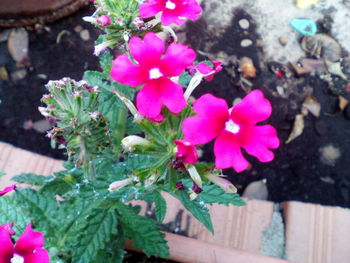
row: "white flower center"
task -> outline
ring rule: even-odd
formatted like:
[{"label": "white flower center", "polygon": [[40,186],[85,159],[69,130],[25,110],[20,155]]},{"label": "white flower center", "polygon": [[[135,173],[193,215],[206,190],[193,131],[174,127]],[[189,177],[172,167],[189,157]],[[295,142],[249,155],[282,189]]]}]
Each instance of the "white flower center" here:
[{"label": "white flower center", "polygon": [[176,8],[176,4],[170,1],[167,1],[166,3],[166,7],[167,9],[171,9],[172,10]]},{"label": "white flower center", "polygon": [[226,122],[225,125],[225,129],[230,132],[234,134],[237,134],[240,130],[240,129],[239,125],[234,122],[231,120],[230,120]]},{"label": "white flower center", "polygon": [[16,254],[13,254],[15,255],[11,258],[10,262],[13,263],[24,263],[24,258]]},{"label": "white flower center", "polygon": [[163,75],[158,68],[154,68],[149,71],[149,75],[150,79],[157,79],[163,76]]}]

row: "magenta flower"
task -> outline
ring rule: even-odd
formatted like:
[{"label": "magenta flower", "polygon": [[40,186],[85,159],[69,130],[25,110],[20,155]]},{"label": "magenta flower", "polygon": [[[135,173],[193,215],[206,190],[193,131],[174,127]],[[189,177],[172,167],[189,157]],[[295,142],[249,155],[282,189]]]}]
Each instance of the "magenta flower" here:
[{"label": "magenta flower", "polygon": [[97,23],[99,23],[99,24],[104,27],[110,25],[111,23],[110,17],[107,15],[103,15],[96,19]]},{"label": "magenta flower", "polygon": [[10,237],[16,233],[12,230],[13,223],[11,222],[0,226],[0,263],[13,263],[17,262],[26,263],[50,263],[48,252],[44,249],[42,247],[44,243],[44,236],[39,232],[33,231],[30,224],[27,225],[26,229],[19,238],[16,244],[14,246]]},{"label": "magenta flower", "polygon": [[202,9],[196,0],[147,0],[140,6],[139,11],[141,18],[147,18],[152,17],[161,12],[162,12],[161,21],[163,25],[167,26],[173,23],[178,25],[182,25],[185,21],[184,17],[192,20],[197,20],[199,15],[202,11]]},{"label": "magenta flower", "polygon": [[204,63],[203,62],[198,64],[196,68],[201,74],[205,75],[204,79],[208,81],[212,81],[216,73],[220,72],[222,69],[222,63],[218,61],[212,61],[213,65],[213,67],[211,67]]},{"label": "magenta flower", "polygon": [[204,144],[212,140],[217,137],[214,146],[215,162],[216,168],[223,169],[233,167],[237,172],[241,172],[248,168],[249,164],[242,154],[241,147],[249,154],[257,157],[259,161],[264,162],[272,161],[274,157],[274,153],[268,149],[275,149],[279,147],[279,141],[276,130],[273,126],[269,125],[256,126],[256,124],[269,118],[272,111],[271,105],[260,90],[254,90],[244,97],[242,101],[229,110],[226,101],[209,94],[205,94],[195,102],[193,107],[197,116],[189,117],[184,120],[182,128],[185,140],[193,144]]},{"label": "magenta flower", "polygon": [[188,142],[183,140],[174,140],[174,142],[176,145],[177,146],[176,151],[176,158],[182,161],[183,163],[192,164],[196,163],[198,159],[197,151],[195,146]]},{"label": "magenta flower", "polygon": [[160,114],[162,106],[165,105],[172,113],[177,114],[186,106],[186,101],[184,97],[182,87],[178,84],[170,80],[169,77],[178,76],[190,65],[192,65],[195,59],[195,52],[191,49],[183,45],[176,43],[172,43],[167,49],[163,57],[164,47],[164,43],[162,39],[158,37],[153,33],[147,33],[143,41],[138,37],[131,38],[129,45],[130,52],[137,64],[132,63],[126,54],[120,55],[113,61],[111,73],[111,77],[120,83],[134,87],[145,84],[138,93],[136,99],[137,108],[141,115],[158,120],[162,119]]},{"label": "magenta flower", "polygon": [[10,186],[5,188],[4,190],[0,191],[0,196],[2,196],[6,194],[11,191],[15,190],[16,189],[16,185],[12,185]]}]

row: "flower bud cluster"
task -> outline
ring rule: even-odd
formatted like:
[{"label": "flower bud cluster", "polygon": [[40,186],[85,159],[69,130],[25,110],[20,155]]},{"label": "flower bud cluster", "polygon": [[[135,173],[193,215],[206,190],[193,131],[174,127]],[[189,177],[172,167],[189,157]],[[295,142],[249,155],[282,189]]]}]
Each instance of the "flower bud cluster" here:
[{"label": "flower bud cluster", "polygon": [[109,134],[105,119],[98,110],[98,97],[99,95],[98,88],[90,86],[86,81],[78,81],[68,78],[64,78],[56,81],[50,81],[46,86],[49,92],[42,97],[42,102],[46,104],[46,107],[38,107],[41,114],[56,124],[52,130],[48,131],[47,136],[60,146],[60,148],[66,148],[70,157],[79,164],[83,164],[89,160],[93,154],[99,152],[109,146]]}]

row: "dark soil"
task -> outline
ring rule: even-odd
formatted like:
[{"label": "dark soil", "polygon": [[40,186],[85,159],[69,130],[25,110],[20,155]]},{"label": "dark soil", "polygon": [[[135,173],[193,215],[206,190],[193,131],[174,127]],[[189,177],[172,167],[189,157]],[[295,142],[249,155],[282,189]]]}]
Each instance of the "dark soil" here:
[{"label": "dark soil", "polygon": [[[293,76],[279,78],[273,70],[285,70],[284,66],[263,59],[263,47],[259,43],[259,37],[255,30],[254,21],[241,10],[234,17],[232,24],[221,37],[213,37],[207,33],[205,23],[201,20],[188,24],[186,43],[198,50],[203,48],[208,41],[213,42],[209,53],[214,54],[223,53],[232,58],[223,71],[216,75],[212,82],[202,84],[196,91],[196,96],[209,92],[226,99],[229,104],[237,97],[242,97],[246,94],[239,83],[240,77],[235,60],[245,56],[252,58],[257,68],[257,77],[252,80],[253,88],[260,88],[273,104],[273,116],[267,121],[276,127],[281,141],[281,147],[275,151],[276,157],[272,163],[260,163],[247,155],[253,166],[249,171],[239,174],[234,173],[231,168],[225,172],[242,192],[250,182],[266,178],[270,200],[277,202],[297,200],[328,205],[350,207],[350,176],[349,171],[350,137],[349,120],[344,113],[338,113],[338,96],[332,93],[328,86],[316,76],[297,77]],[[45,92],[44,84],[49,80],[69,77],[79,80],[86,69],[98,69],[97,59],[93,55],[93,43],[99,33],[80,18],[93,12],[88,6],[74,15],[41,28],[27,28],[30,36],[29,57],[25,67],[27,74],[25,78],[17,82],[13,80],[7,81],[0,79],[0,97],[2,101],[0,108],[0,140],[36,152],[58,158],[64,158],[62,151],[51,149],[49,141],[42,132],[24,129],[24,123],[29,120],[36,121],[43,118],[36,109],[41,104],[40,99]],[[288,144],[285,143],[291,131],[295,115],[301,111],[302,102],[312,87],[313,94],[321,104],[321,116],[316,118],[309,114],[305,119],[305,128],[303,134]],[[0,42],[0,67],[5,66],[10,75],[20,67],[12,59],[7,50],[6,42]],[[249,36],[254,42],[249,48],[242,48],[240,44],[243,34],[238,25],[238,20],[243,17],[248,18],[253,26],[249,30]],[[321,161],[320,148],[331,144],[340,151],[340,157],[331,165]],[[79,25],[90,32],[90,40],[84,42],[75,29]],[[276,87],[286,85],[290,91],[287,98],[283,98],[276,93]],[[214,160],[211,150],[205,150],[204,160]],[[65,30],[59,43],[57,43],[57,36]],[[199,59],[205,59],[206,57],[198,55]],[[44,80],[42,74],[47,75]]]}]

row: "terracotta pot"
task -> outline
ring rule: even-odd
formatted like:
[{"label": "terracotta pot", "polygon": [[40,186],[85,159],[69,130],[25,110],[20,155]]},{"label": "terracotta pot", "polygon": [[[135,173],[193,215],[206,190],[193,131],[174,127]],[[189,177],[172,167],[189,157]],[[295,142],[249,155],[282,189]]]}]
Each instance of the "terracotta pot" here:
[{"label": "terracotta pot", "polygon": [[42,23],[51,22],[55,20],[59,19],[72,13],[76,11],[84,5],[88,4],[89,0],[0,0],[0,26],[16,26],[29,25],[38,23]]}]

